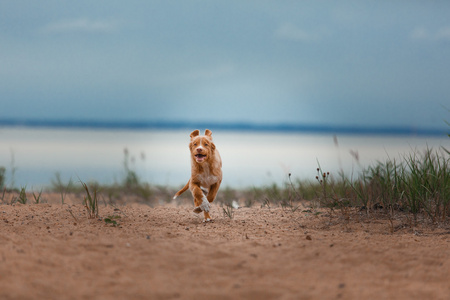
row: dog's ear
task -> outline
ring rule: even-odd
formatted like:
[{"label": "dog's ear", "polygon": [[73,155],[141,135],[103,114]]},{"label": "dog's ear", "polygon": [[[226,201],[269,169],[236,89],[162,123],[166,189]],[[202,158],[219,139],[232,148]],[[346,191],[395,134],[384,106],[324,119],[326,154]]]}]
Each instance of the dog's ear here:
[{"label": "dog's ear", "polygon": [[211,137],[212,136],[212,132],[208,129],[205,130],[205,135]]},{"label": "dog's ear", "polygon": [[200,134],[200,131],[198,130],[194,130],[190,135],[191,139],[192,139]]}]

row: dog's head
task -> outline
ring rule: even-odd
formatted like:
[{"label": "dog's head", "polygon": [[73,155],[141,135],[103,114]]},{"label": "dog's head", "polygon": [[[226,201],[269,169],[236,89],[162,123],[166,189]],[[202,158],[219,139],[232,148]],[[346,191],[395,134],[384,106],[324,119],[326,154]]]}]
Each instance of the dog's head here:
[{"label": "dog's head", "polygon": [[190,135],[191,138],[189,146],[191,154],[193,160],[198,163],[202,163],[209,160],[214,156],[215,146],[212,140],[212,132],[206,128],[204,136],[200,136],[199,130],[193,131]]}]

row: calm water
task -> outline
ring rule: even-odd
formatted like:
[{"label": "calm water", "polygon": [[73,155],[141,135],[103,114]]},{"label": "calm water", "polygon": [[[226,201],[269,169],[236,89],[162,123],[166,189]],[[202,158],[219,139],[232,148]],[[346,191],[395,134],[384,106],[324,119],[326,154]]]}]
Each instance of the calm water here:
[{"label": "calm water", "polygon": [[[0,128],[0,165],[7,168],[7,185],[13,184],[17,187],[25,186],[29,189],[36,189],[42,186],[48,186],[58,171],[64,181],[80,179],[84,181],[96,180],[102,183],[112,183],[123,180],[124,172],[124,148],[128,149],[132,160],[130,165],[143,180],[156,184],[178,186],[186,183],[190,174],[190,165],[188,144],[190,131],[147,131],[69,130],[17,128]],[[364,136],[344,135],[335,137],[330,135],[234,132],[224,131],[213,132],[214,140],[223,160],[224,185],[236,188],[283,182],[287,179],[287,174],[291,172],[294,178],[314,180],[319,162],[323,170],[335,173],[342,168],[348,175],[359,173],[361,166],[367,166],[381,160],[398,158],[414,149],[421,151],[427,147],[437,148],[443,146],[450,148],[450,139],[444,135],[442,138],[430,137],[394,136]],[[359,164],[355,159],[355,152],[359,158]],[[15,169],[14,176],[10,170]]]}]

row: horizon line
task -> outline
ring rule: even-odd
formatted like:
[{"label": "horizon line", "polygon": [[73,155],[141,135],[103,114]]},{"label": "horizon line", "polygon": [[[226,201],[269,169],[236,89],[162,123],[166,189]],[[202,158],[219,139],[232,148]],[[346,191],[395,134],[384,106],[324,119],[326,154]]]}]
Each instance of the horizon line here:
[{"label": "horizon line", "polygon": [[367,126],[345,125],[286,123],[272,123],[268,124],[245,122],[206,122],[184,121],[110,121],[104,120],[100,121],[94,120],[50,120],[28,119],[0,119],[0,127],[54,128],[69,129],[97,129],[134,130],[149,130],[151,129],[174,130],[200,128],[208,128],[212,130],[241,131],[270,132],[308,133],[329,134],[338,134],[361,135],[365,134],[374,135],[398,135],[435,136],[448,135],[448,129],[440,128],[421,128],[410,126]]}]

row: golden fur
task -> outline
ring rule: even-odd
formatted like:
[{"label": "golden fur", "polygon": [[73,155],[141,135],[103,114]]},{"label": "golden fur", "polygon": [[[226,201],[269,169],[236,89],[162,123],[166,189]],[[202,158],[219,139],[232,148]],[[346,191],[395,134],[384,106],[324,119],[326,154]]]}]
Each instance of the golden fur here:
[{"label": "golden fur", "polygon": [[201,136],[199,130],[193,131],[190,135],[191,140],[190,141],[189,146],[191,154],[191,177],[185,186],[175,194],[174,199],[183,193],[189,188],[194,198],[194,203],[195,205],[194,212],[199,213],[203,210],[205,221],[210,221],[211,219],[210,214],[209,216],[210,205],[215,199],[222,180],[222,163],[220,155],[212,139],[212,132],[206,128],[205,135]]}]

